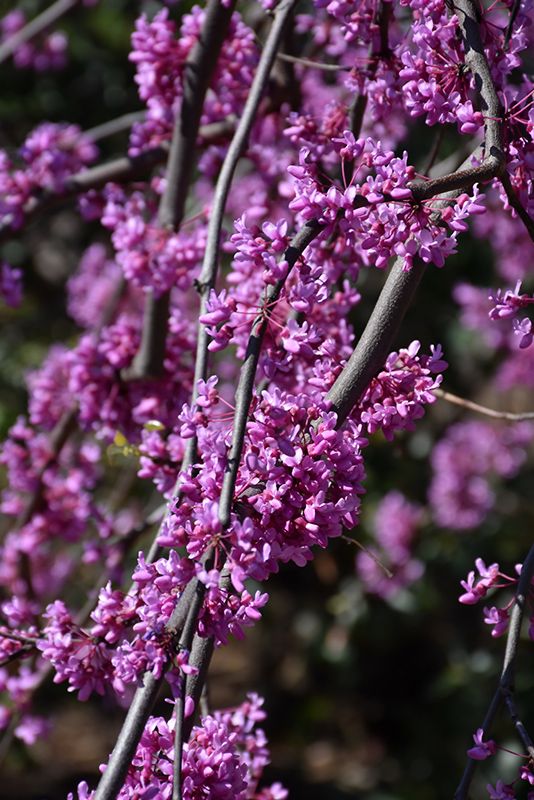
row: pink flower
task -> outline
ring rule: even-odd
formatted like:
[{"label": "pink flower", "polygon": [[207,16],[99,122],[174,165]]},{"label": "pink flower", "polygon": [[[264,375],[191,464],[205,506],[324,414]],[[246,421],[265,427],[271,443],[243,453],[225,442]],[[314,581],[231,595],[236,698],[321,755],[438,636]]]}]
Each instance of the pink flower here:
[{"label": "pink flower", "polygon": [[496,753],[497,748],[496,744],[493,740],[483,741],[484,731],[481,727],[473,736],[475,747],[469,749],[467,753],[470,758],[477,760],[484,760]]}]

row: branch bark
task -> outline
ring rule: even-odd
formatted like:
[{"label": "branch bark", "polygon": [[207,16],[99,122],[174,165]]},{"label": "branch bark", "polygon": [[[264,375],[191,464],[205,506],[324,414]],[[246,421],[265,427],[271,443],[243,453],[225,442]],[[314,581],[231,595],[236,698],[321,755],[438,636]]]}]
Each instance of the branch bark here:
[{"label": "branch bark", "polygon": [[[218,272],[220,249],[220,239],[224,213],[229,192],[237,164],[246,146],[251,129],[290,16],[297,0],[283,0],[277,7],[274,13],[274,17],[243,112],[222,166],[216,185],[207,234],[206,248],[201,273],[198,281],[200,297],[200,316],[206,312],[206,303],[210,292],[215,286]],[[192,403],[196,401],[198,380],[207,378],[209,337],[204,326],[200,324],[198,334]],[[194,461],[197,442],[195,436],[189,440],[186,457],[188,467]]]},{"label": "branch bark", "polygon": [[501,411],[484,406],[446,391],[439,389],[433,390],[434,395],[450,403],[458,406],[484,415],[494,419],[499,419],[513,422],[534,419],[534,412],[515,412]]},{"label": "branch bark", "polygon": [[460,170],[432,180],[424,181],[413,181],[410,185],[411,192],[417,200],[427,199],[439,193],[464,189],[477,182],[486,181],[502,175],[505,169],[505,157],[502,134],[502,108],[491,75],[491,71],[484,50],[479,29],[479,13],[476,3],[471,0],[455,0],[454,11],[458,17],[460,30],[465,47],[465,64],[473,76],[485,119],[485,135],[484,158],[480,165]]},{"label": "branch bark", "polygon": [[[224,42],[235,4],[234,0],[225,5],[218,0],[209,0],[202,31],[185,66],[182,103],[175,123],[167,167],[166,181],[158,212],[158,225],[164,229],[178,231],[183,219],[194,163],[194,155],[205,97]],[[170,290],[159,296],[151,289],[146,296],[141,345],[129,372],[129,377],[136,378],[156,377],[162,374],[169,312]]]}]

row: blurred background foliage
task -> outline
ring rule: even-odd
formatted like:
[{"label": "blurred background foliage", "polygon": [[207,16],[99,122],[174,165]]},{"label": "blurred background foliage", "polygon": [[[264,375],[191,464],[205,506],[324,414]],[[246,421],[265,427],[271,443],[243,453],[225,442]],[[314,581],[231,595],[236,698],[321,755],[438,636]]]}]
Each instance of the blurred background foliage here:
[{"label": "blurred background foliage", "polygon": [[[497,681],[505,641],[491,638],[480,609],[458,605],[459,586],[478,555],[510,572],[531,546],[533,524],[532,463],[500,493],[501,504],[480,529],[461,534],[426,524],[414,551],[426,566],[422,579],[387,602],[364,593],[353,568],[358,548],[341,539],[304,570],[289,565],[269,582],[270,601],[262,622],[242,641],[217,652],[209,684],[213,707],[238,704],[248,690],[265,695],[273,763],[268,778],[283,780],[293,798],[334,800],[351,797],[372,800],[443,800],[451,798],[463,768],[472,733],[479,727]],[[140,108],[128,55],[130,34],[140,9],[152,13],[160,4],[103,0],[95,8],[76,7],[58,26],[69,35],[69,62],[63,70],[41,74],[3,64],[0,98],[0,147],[13,152],[32,128],[43,120],[76,122],[85,130]],[[83,224],[67,202],[2,246],[2,257],[24,270],[25,298],[21,309],[0,308],[0,427],[4,433],[26,406],[24,373],[39,365],[51,344],[57,341],[75,343],[78,332],[65,312],[65,284],[85,247],[95,239],[107,241],[102,228]],[[16,743],[4,757],[0,798],[62,798],[81,779],[93,776],[111,748],[123,713],[100,697],[82,705],[62,687],[48,682],[39,694],[39,704],[56,722],[50,737],[28,751]],[[485,243],[463,235],[458,253],[441,271],[431,266],[399,336],[399,347],[421,338],[425,351],[431,343],[442,342],[449,365],[444,385],[452,391],[483,400],[495,360],[475,336],[461,328],[450,290],[462,277],[488,286],[492,279],[491,251]],[[429,457],[433,443],[450,422],[467,414],[437,401],[413,435],[398,436],[392,445],[377,435],[366,454],[368,474],[361,527],[353,534],[364,544],[372,541],[371,522],[377,502],[391,487],[403,491],[408,498],[424,504],[430,477]],[[523,717],[534,721],[534,646],[523,642],[517,686]],[[477,796],[485,796],[484,783],[513,774],[517,760],[503,753],[481,767]],[[375,271],[362,276],[363,301],[354,320],[357,330],[364,324],[384,277]],[[420,157],[430,149],[434,132],[417,125],[405,146]],[[125,153],[127,131],[100,141],[101,160]],[[17,6],[34,15],[44,4],[30,1],[18,3],[0,2],[0,16]],[[501,744],[516,748],[510,724],[498,721]],[[110,467],[111,480],[129,465],[120,459]],[[443,154],[456,144],[452,129]],[[181,2],[171,13],[181,14],[190,4]],[[149,489],[136,482],[134,489],[142,497]]]}]

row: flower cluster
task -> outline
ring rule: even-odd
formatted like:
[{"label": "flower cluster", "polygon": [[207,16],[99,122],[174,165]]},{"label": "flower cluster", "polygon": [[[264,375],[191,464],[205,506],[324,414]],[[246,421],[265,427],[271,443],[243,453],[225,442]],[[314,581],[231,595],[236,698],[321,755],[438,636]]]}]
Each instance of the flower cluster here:
[{"label": "flower cluster", "polygon": [[390,354],[386,360],[385,367],[370,383],[354,413],[371,434],[380,429],[388,440],[393,439],[395,432],[402,430],[413,430],[415,421],[423,417],[425,405],[435,402],[433,390],[439,387],[442,381],[441,373],[446,369],[448,363],[443,360],[441,346],[431,346],[431,355],[419,355],[420,342],[414,341],[408,348]]},{"label": "flower cluster", "polygon": [[[61,31],[52,31],[18,45],[13,54],[14,63],[18,68],[32,69],[38,72],[62,69],[66,63],[67,36]],[[12,36],[19,32],[28,23],[24,11],[19,8],[15,8],[3,17],[0,21],[0,43],[8,42]]]},{"label": "flower cluster", "polygon": [[[141,99],[147,103],[147,120],[133,126],[130,153],[134,155],[149,146],[155,146],[170,139],[174,117],[182,97],[184,76],[187,60],[199,38],[206,11],[198,6],[194,6],[189,14],[183,16],[178,37],[175,22],[171,20],[167,9],[163,9],[150,21],[143,15],[137,20],[136,29],[132,37],[132,49],[130,59],[136,66],[136,81]],[[239,14],[234,13],[228,34],[223,46],[212,81],[212,93],[205,105],[202,119],[204,123],[216,122],[241,112],[250,86],[258,55],[253,32],[242,20]]]},{"label": "flower cluster", "polygon": [[154,289],[159,295],[173,287],[186,289],[191,287],[201,262],[205,247],[205,223],[199,220],[191,227],[177,233],[162,229],[156,218],[156,206],[157,194],[134,192],[128,196],[117,187],[109,187],[106,193],[106,202],[101,221],[104,226],[112,230],[112,241],[116,251],[116,262],[122,269],[127,280],[134,286]]},{"label": "flower cluster", "polygon": [[[412,584],[420,578],[424,570],[423,564],[412,556],[413,539],[422,521],[422,508],[416,504],[409,502],[401,492],[391,491],[383,497],[376,510],[373,522],[374,537],[379,549],[374,548],[359,553],[356,560],[357,571],[367,591],[374,593],[386,599],[395,595],[403,588]],[[382,558],[387,559],[387,567],[392,574],[388,575],[380,560]]]},{"label": "flower cluster", "polygon": [[406,110],[414,117],[425,115],[427,125],[456,123],[462,133],[475,134],[483,125],[483,115],[474,109],[470,98],[471,78],[464,66],[463,46],[457,34],[457,18],[448,16],[444,9],[441,15],[422,14],[414,23],[411,30],[412,47],[404,49],[400,56],[402,64],[400,75]]},{"label": "flower cluster", "polygon": [[453,425],[448,429],[444,438],[436,444],[432,454],[433,477],[429,491],[429,500],[435,521],[443,527],[455,530],[468,530],[476,527],[483,522],[494,503],[492,480],[495,476],[510,478],[516,474],[526,457],[526,449],[532,440],[533,430],[531,425],[525,422],[505,427],[498,427],[487,422],[461,422]]},{"label": "flower cluster", "polygon": [[513,330],[515,335],[519,337],[519,347],[522,349],[528,348],[533,342],[532,323],[530,319],[526,317],[519,319],[514,319],[520,310],[534,303],[534,297],[524,293],[520,295],[521,281],[518,281],[514,289],[510,289],[505,291],[499,290],[494,295],[490,295],[490,299],[494,304],[489,313],[489,317],[493,320],[500,319],[513,319]]},{"label": "flower cluster", "polygon": [[43,123],[30,133],[18,153],[18,160],[15,164],[5,151],[0,151],[0,219],[4,227],[19,229],[23,222],[28,203],[33,196],[43,190],[62,192],[69,177],[94,160],[98,152],[94,143],[76,125],[68,124]]},{"label": "flower cluster", "polygon": [[[288,792],[278,783],[262,789],[257,788],[264,769],[269,762],[269,753],[264,731],[256,725],[266,717],[262,708],[263,700],[256,695],[249,695],[248,699],[238,708],[213,713],[202,718],[200,724],[193,727],[189,742],[184,744],[182,763],[182,797],[186,800],[200,800],[209,796],[215,800],[285,800]],[[118,800],[133,800],[138,796],[155,797],[167,800],[171,797],[174,750],[174,717],[168,722],[162,717],[151,717],[146,725],[124,784],[118,795]],[[85,782],[81,782],[76,796],[78,800],[91,800],[94,795]],[[75,799],[71,792],[67,800]]]},{"label": "flower cluster", "polygon": [[411,267],[416,255],[426,263],[433,263],[441,267],[449,255],[455,252],[457,233],[466,229],[465,218],[471,214],[484,213],[476,188],[471,197],[462,195],[440,215],[451,230],[450,234],[437,220],[431,203],[415,204],[409,185],[415,175],[414,168],[408,165],[407,152],[400,158],[384,149],[381,143],[370,138],[356,140],[351,131],[345,131],[342,137],[334,140],[343,172],[350,164],[352,175],[349,182],[345,177],[344,186],[326,185],[318,173],[318,165],[306,148],[300,149],[299,165],[288,167],[293,180],[294,197],[289,204],[300,220],[317,219],[333,231],[337,224],[347,247],[362,253],[366,263],[383,268],[393,254],[403,258],[406,270]]},{"label": "flower cluster", "polygon": [[[264,393],[257,399],[247,427],[246,443],[235,495],[247,510],[245,518],[235,512],[228,531],[221,531],[217,516],[218,493],[225,465],[226,443],[224,437],[214,437],[211,429],[199,421],[197,432],[202,447],[203,466],[196,476],[188,476],[182,487],[182,496],[169,519],[164,536],[159,541],[167,546],[185,546],[192,557],[197,558],[219,539],[230,564],[233,583],[239,591],[246,577],[261,580],[279,569],[279,563],[291,561],[303,566],[312,556],[312,546],[325,547],[329,538],[340,534],[344,525],[350,527],[356,524],[363,477],[363,463],[359,454],[364,443],[358,426],[352,422],[336,432],[336,418],[327,405],[314,402],[305,396],[295,396],[276,389]],[[189,424],[192,416],[186,412]]]}]

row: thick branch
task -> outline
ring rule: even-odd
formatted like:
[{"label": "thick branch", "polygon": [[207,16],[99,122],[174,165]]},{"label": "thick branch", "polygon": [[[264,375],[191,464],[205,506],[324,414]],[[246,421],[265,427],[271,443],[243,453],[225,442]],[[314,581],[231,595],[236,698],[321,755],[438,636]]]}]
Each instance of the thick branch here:
[{"label": "thick branch", "polygon": [[[183,218],[193,169],[195,149],[205,97],[224,42],[235,4],[234,0],[225,5],[218,0],[210,0],[201,33],[185,66],[182,101],[175,123],[167,167],[165,187],[158,210],[158,224],[163,229],[178,231]],[[146,295],[142,338],[139,350],[129,372],[129,377],[158,377],[163,369],[169,310],[170,290],[159,297],[153,290]]]},{"label": "thick branch", "polygon": [[338,416],[338,426],[342,425],[372,379],[382,367],[389,353],[402,321],[425,271],[425,265],[418,260],[410,270],[404,270],[404,259],[398,258],[391,269],[375,307],[351,357],[326,396]]}]

